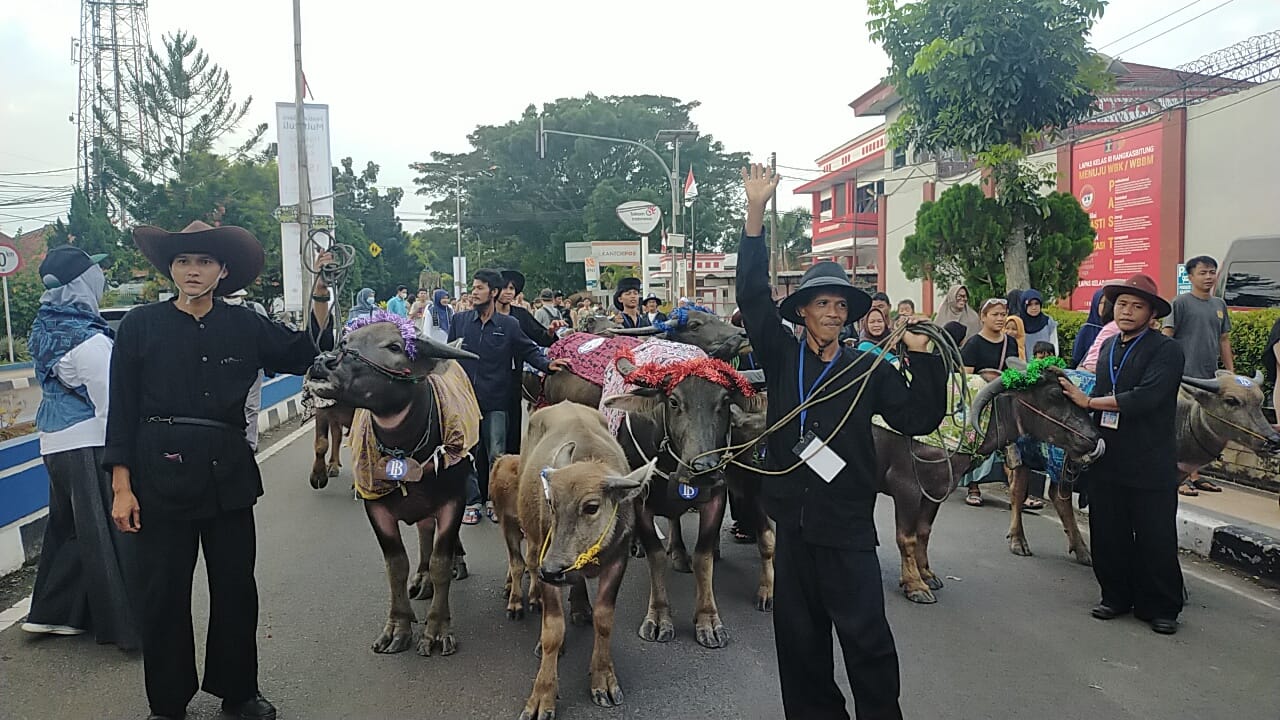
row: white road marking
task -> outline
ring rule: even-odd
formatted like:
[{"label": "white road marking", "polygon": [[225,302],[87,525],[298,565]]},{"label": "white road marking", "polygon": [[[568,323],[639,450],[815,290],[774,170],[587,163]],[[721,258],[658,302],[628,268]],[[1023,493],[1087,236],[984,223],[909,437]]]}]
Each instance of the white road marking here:
[{"label": "white road marking", "polygon": [[[260,465],[301,437],[313,432],[314,426],[314,419],[301,426],[297,429],[257,455],[257,461]],[[0,613],[0,632],[5,631],[28,614],[32,596],[26,596],[9,608]]]}]

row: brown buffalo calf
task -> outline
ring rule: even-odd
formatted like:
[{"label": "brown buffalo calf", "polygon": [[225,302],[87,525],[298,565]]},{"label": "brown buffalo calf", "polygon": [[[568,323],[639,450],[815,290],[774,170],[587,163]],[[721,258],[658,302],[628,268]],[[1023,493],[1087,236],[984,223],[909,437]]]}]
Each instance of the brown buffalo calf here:
[{"label": "brown buffalo calf", "polygon": [[[643,493],[653,469],[652,463],[629,473],[626,458],[598,411],[565,401],[532,414],[520,459],[507,456],[496,465],[490,487],[508,549],[508,617],[523,618],[522,576],[527,569],[530,574],[530,600],[542,604],[542,626],[539,647],[542,662],[521,718],[531,720],[554,717],[558,686],[558,660],[563,648],[565,625],[561,588],[569,585],[571,618],[576,623],[593,622],[595,638],[589,672],[593,703],[607,708],[622,704],[623,694],[615,673],[610,646],[616,598],[627,563],[635,519],[635,502]],[[586,579],[598,579],[594,609],[587,602]]]}]

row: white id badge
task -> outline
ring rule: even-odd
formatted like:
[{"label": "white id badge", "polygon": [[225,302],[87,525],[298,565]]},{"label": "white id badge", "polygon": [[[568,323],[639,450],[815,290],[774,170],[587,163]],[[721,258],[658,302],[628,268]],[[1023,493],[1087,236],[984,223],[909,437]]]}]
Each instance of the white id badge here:
[{"label": "white id badge", "polygon": [[807,433],[799,448],[798,456],[820,477],[826,482],[830,484],[847,463],[822,440],[811,433]]},{"label": "white id badge", "polygon": [[1100,419],[1100,427],[1113,430],[1118,430],[1120,419],[1120,413],[1117,411],[1102,411]]}]

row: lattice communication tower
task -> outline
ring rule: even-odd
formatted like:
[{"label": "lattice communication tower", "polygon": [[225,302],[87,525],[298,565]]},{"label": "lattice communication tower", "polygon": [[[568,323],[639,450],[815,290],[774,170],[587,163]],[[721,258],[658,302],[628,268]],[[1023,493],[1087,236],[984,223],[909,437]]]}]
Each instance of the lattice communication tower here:
[{"label": "lattice communication tower", "polygon": [[149,50],[149,35],[147,17],[147,0],[81,0],[80,33],[74,46],[73,59],[79,66],[78,109],[76,119],[80,181],[91,197],[102,198],[105,193],[112,208],[111,215],[118,225],[125,223],[125,210],[123,200],[104,187],[103,151],[110,148],[133,170],[141,171],[141,155],[145,147],[145,120],[140,108],[131,98],[130,88],[140,81]]}]

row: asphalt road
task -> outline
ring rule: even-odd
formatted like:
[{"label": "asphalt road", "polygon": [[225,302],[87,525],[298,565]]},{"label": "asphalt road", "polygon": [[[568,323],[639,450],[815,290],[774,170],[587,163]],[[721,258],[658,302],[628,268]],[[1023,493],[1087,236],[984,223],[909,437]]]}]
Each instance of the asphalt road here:
[{"label": "asphalt road", "polygon": [[[1003,537],[1008,515],[997,508],[970,509],[953,500],[943,510],[932,541],[935,569],[948,579],[937,606],[912,605],[897,590],[897,554],[891,541],[892,505],[883,498],[876,514],[881,526],[883,583],[902,662],[903,708],[907,718],[951,718],[1266,719],[1280,718],[1280,596],[1191,559],[1184,559],[1191,599],[1180,634],[1160,637],[1133,619],[1099,622],[1087,615],[1097,593],[1090,570],[1069,561],[1061,529],[1048,518],[1029,517],[1027,531],[1036,557],[1010,556]],[[368,649],[386,619],[387,593],[382,560],[360,505],[352,499],[345,475],[320,492],[307,485],[310,445],[306,434],[263,461],[267,494],[258,505],[261,687],[285,718],[516,718],[536,675],[537,616],[513,623],[503,613],[504,552],[496,525],[463,528],[472,577],[453,586],[454,629],[460,648],[452,657],[378,656]],[[781,718],[770,616],[753,609],[752,596],[758,560],[753,547],[725,543],[715,574],[720,608],[732,642],[725,650],[704,650],[692,637],[693,577],[678,574],[671,584],[678,636],[671,644],[647,644],[635,634],[646,604],[648,579],[641,561],[634,561],[623,584],[612,647],[626,704],[614,710],[596,708],[589,700],[587,668],[592,639],[588,628],[570,627],[561,669],[559,718],[575,720],[638,718]],[[35,638],[13,627],[0,634],[0,717],[10,720],[142,718],[146,713],[140,660],[85,638]],[[191,718],[219,718],[217,699],[200,694],[190,707]],[[207,609],[203,570],[197,570],[197,635],[200,648]]]}]

